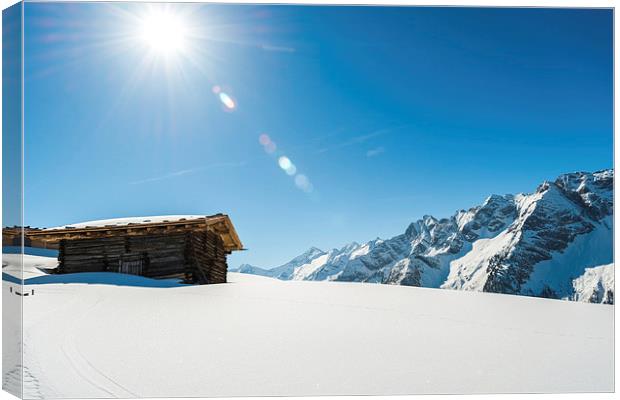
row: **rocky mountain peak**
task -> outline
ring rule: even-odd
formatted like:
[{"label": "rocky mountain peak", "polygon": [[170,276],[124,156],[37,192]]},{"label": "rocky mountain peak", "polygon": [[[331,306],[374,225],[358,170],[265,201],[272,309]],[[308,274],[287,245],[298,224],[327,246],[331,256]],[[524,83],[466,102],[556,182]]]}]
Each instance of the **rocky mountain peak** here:
[{"label": "rocky mountain peak", "polygon": [[555,184],[565,192],[567,196],[585,208],[592,218],[599,219],[612,214],[613,210],[613,185],[614,173],[612,169],[598,171],[593,173],[579,172],[564,174],[556,179]]}]

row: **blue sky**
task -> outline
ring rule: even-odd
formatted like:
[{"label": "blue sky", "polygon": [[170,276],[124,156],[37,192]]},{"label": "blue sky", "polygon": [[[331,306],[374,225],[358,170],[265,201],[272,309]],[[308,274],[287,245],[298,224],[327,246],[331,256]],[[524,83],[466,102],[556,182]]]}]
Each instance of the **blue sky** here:
[{"label": "blue sky", "polygon": [[[491,193],[531,192],[542,181],[573,170],[595,170],[612,167],[612,14],[611,10],[268,6],[26,3],[25,16],[25,223],[34,226],[50,226],[86,220],[140,215],[229,213],[248,251],[230,256],[232,266],[244,262],[267,267],[279,265],[313,245],[324,249],[401,233],[410,222],[426,214],[443,217],[481,202]],[[173,16],[177,28],[183,31],[183,45],[167,53],[151,46],[142,34],[144,23],[153,14]],[[284,155],[294,164],[289,176],[278,164]]]}]

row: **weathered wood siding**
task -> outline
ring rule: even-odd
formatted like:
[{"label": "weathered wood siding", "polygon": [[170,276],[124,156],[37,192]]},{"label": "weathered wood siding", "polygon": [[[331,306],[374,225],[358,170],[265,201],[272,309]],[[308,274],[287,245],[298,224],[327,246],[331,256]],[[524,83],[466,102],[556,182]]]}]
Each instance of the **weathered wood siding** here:
[{"label": "weathered wood siding", "polygon": [[193,272],[193,282],[225,283],[227,270],[226,255],[224,248],[223,242],[220,236],[210,231],[203,231],[201,232],[191,232],[187,248],[189,255],[187,258],[191,263],[190,267]]},{"label": "weathered wood siding", "polygon": [[68,240],[61,240],[59,248],[59,273],[94,272],[113,272],[128,273],[153,278],[183,277],[187,282],[204,284],[226,282],[227,265],[226,260],[226,253],[223,242],[219,235],[207,230],[164,234],[154,234],[150,235]]}]

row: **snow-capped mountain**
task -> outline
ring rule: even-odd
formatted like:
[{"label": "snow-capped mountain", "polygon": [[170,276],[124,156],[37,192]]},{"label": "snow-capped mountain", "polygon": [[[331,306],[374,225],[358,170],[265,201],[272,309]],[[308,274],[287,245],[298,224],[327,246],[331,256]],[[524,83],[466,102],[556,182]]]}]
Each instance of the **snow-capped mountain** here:
[{"label": "snow-capped mountain", "polygon": [[614,300],[614,264],[608,264],[602,266],[587,268],[583,275],[573,281],[574,293],[572,299],[578,301],[597,303],[613,304]]},{"label": "snow-capped mountain", "polygon": [[[613,228],[613,169],[591,173],[579,172],[562,175],[552,182],[544,182],[532,194],[504,195],[492,195],[480,206],[458,211],[452,217],[439,219],[428,215],[410,224],[403,234],[384,240],[378,239],[362,244],[355,243],[325,252],[314,247],[284,265],[271,269],[263,269],[244,264],[235,271],[274,277],[287,280],[323,280],[369,282],[437,288],[480,291],[599,302],[613,302],[613,263]],[[589,269],[593,266],[605,266],[600,269]]]}]

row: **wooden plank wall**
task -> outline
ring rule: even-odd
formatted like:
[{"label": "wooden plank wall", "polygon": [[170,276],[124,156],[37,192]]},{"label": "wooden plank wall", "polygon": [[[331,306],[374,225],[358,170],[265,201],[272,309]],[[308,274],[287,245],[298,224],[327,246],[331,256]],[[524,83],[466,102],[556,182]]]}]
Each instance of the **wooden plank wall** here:
[{"label": "wooden plank wall", "polygon": [[71,241],[61,241],[58,258],[59,262],[59,266],[56,272],[63,273],[88,272],[99,272],[111,270],[114,266],[118,266],[118,260],[121,254],[125,253],[125,238],[117,237],[102,240],[90,239]]},{"label": "wooden plank wall", "polygon": [[210,283],[225,283],[227,270],[226,253],[223,242],[219,235],[210,231],[204,230],[181,233],[137,236],[66,240],[61,241],[59,248],[59,273],[93,272],[116,272],[139,271],[140,275],[153,278],[183,277],[187,282],[203,284]]},{"label": "wooden plank wall", "polygon": [[190,262],[190,266],[192,273],[192,281],[198,283],[226,283],[227,266],[226,257],[226,253],[223,242],[219,235],[210,231],[194,231],[190,233],[190,239],[188,242],[188,256],[187,258]]}]

